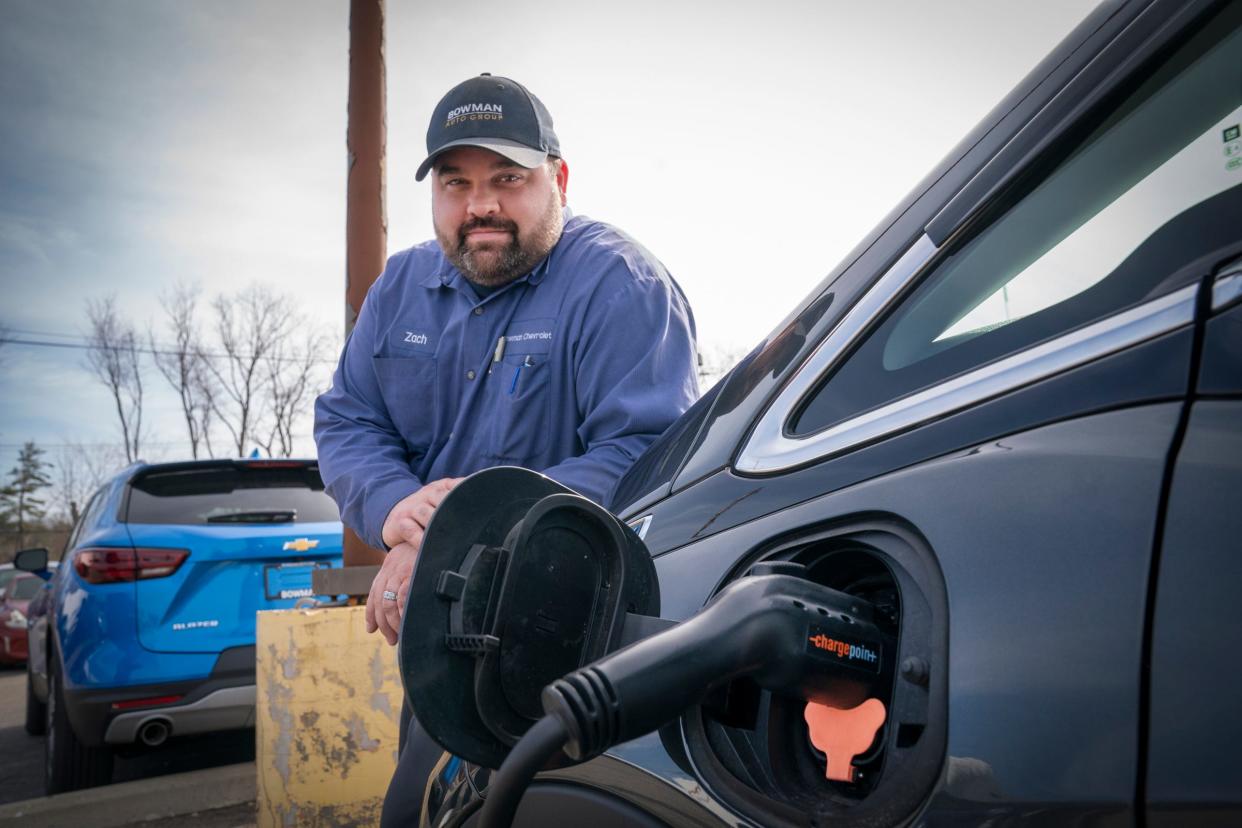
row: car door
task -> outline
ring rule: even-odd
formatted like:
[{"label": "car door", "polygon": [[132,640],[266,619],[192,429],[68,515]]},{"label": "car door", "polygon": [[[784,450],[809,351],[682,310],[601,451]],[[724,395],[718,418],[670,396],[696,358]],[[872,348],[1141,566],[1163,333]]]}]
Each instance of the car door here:
[{"label": "car door", "polygon": [[716,796],[760,824],[798,824],[796,814],[898,823],[925,805],[926,824],[991,824],[1011,818],[1132,824],[1148,753],[1146,675],[1153,593],[1172,459],[1183,440],[1197,436],[1190,398],[1216,270],[1242,252],[1242,175],[1224,147],[1242,117],[1242,6],[1155,8],[1144,30],[1142,16],[1096,59],[1103,81],[1065,86],[1070,99],[1035,115],[1014,140],[1027,151],[997,154],[995,163],[939,211],[796,367],[743,436],[728,469],[697,470],[665,499],[624,512],[647,532],[660,575],[664,616],[684,618],[757,559],[782,557],[810,566],[814,578],[865,598],[892,615],[899,640],[922,635],[932,663],[897,662],[885,733],[869,763],[870,779],[851,787],[814,779],[805,768],[820,759],[797,736],[796,716],[777,717],[777,700],[759,702],[757,727],[739,726],[711,713],[690,714],[683,729],[692,765]]},{"label": "car door", "polygon": [[1242,673],[1232,663],[1232,654],[1242,651],[1242,624],[1237,623],[1237,597],[1242,589],[1242,514],[1236,507],[1236,495],[1242,488],[1242,264],[1241,260],[1223,268],[1213,282],[1209,318],[1204,326],[1195,400],[1190,407],[1171,480],[1169,503],[1157,556],[1152,623],[1149,746],[1144,792],[1148,826],[1221,826],[1242,824],[1242,766],[1234,757],[1242,737],[1242,722],[1235,707],[1242,696]]},{"label": "car door", "polygon": [[[47,698],[48,638],[51,633],[51,624],[56,613],[52,591],[48,591],[32,604],[29,616],[28,641],[28,668],[36,694],[41,698]],[[61,565],[54,569],[51,576],[53,587],[69,575],[71,555],[85,528],[98,519],[107,490],[106,486],[97,491],[89,498],[77,523],[73,526],[61,555]]]}]

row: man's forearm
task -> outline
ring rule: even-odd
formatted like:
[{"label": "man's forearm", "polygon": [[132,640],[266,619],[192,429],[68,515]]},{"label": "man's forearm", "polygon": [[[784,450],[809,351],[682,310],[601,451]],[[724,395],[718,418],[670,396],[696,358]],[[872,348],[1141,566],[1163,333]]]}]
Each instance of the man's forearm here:
[{"label": "man's forearm", "polygon": [[378,549],[387,549],[388,545],[383,541],[383,530],[385,519],[396,504],[421,488],[422,482],[412,475],[389,475],[373,478],[369,477],[366,468],[356,468],[349,473],[339,476],[329,483],[325,477],[325,490],[339,505],[343,522],[357,533],[368,545]]},{"label": "man's forearm", "polygon": [[338,504],[343,522],[357,533],[369,545],[383,550],[382,530],[385,518],[395,504],[419,489],[423,483],[410,469],[408,453],[399,436],[363,422],[342,410],[330,393],[317,400],[315,434],[318,449],[320,470],[328,493]]}]

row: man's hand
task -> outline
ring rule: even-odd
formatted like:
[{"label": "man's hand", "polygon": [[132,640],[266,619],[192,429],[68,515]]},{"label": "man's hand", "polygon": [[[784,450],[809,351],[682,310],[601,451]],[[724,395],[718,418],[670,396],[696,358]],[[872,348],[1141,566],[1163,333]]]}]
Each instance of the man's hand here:
[{"label": "man's hand", "polygon": [[[365,614],[367,633],[379,631],[390,645],[396,645],[406,602],[409,583],[426,528],[435,510],[448,492],[460,482],[461,478],[445,478],[426,485],[413,494],[397,503],[386,518],[382,533],[384,542],[391,547],[372,585],[367,600]],[[390,599],[384,597],[386,592],[396,596]]]},{"label": "man's hand", "polygon": [[[373,633],[378,629],[389,645],[396,645],[405,606],[409,582],[418,554],[418,548],[408,543],[400,543],[390,549],[379,572],[374,579],[366,602],[365,617],[367,633]],[[395,593],[395,599],[385,599],[384,592]]]},{"label": "man's hand", "polygon": [[422,537],[434,511],[449,491],[459,483],[462,478],[445,478],[427,484],[411,495],[398,502],[390,511],[385,520],[382,530],[382,540],[391,548],[403,543],[408,543],[417,550],[421,545]]}]

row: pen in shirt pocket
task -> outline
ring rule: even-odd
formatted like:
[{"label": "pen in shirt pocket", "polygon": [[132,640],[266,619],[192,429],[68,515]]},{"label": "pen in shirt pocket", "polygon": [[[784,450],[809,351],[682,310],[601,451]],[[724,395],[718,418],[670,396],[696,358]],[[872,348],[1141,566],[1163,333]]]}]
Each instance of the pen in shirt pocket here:
[{"label": "pen in shirt pocket", "polygon": [[530,355],[527,355],[522,362],[516,368],[509,392],[510,395],[514,394],[518,383],[522,368],[525,367],[530,367],[534,364]]},{"label": "pen in shirt pocket", "polygon": [[488,372],[490,375],[496,364],[500,362],[503,358],[507,342],[506,336],[499,336],[494,352],[492,363],[489,367]]}]

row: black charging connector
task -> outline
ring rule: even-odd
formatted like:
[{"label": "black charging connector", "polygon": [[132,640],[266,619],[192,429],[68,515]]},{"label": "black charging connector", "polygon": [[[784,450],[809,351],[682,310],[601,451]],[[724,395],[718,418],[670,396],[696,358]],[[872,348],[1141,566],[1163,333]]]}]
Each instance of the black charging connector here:
[{"label": "black charging connector", "polygon": [[565,753],[577,761],[587,760],[614,745],[657,729],[700,700],[712,688],[744,675],[767,690],[840,708],[851,708],[866,700],[882,674],[886,647],[885,636],[872,624],[869,608],[856,598],[787,574],[744,577],[725,588],[702,611],[679,625],[623,649],[551,683],[542,693],[543,711],[560,719],[568,734]]},{"label": "black charging connector", "polygon": [[626,647],[547,685],[540,698],[547,716],[520,741],[495,777],[479,823],[485,828],[509,824],[526,783],[556,749],[552,743],[561,739],[563,752],[576,761],[585,761],[618,744],[658,729],[701,700],[714,687],[743,676],[770,691],[847,710],[866,700],[891,667],[886,660],[894,642],[874,625],[870,607],[859,599],[789,574],[762,574],[742,578],[726,587],[704,609],[686,621]]}]

